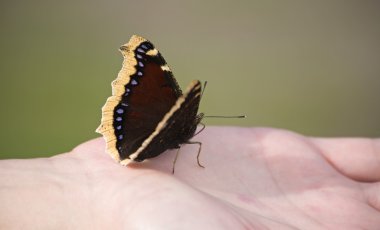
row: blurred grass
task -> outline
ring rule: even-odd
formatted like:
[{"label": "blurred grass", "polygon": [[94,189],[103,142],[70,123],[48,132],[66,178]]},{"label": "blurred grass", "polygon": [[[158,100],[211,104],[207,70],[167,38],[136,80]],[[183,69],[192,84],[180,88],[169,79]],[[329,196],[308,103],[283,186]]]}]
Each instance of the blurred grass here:
[{"label": "blurred grass", "polygon": [[205,124],[213,125],[268,126],[289,129],[308,135],[319,136],[380,136],[380,62],[380,18],[378,1],[289,1],[217,1],[151,1],[49,1],[45,0],[29,1],[0,1],[0,74],[1,78],[0,91],[1,113],[0,158],[17,158],[47,156],[70,150],[78,144],[98,136],[94,131],[100,121],[100,109],[111,92],[110,82],[115,78],[121,66],[122,57],[117,50],[119,46],[127,42],[132,34],[139,34],[150,40],[161,50],[183,89],[193,79],[208,80],[209,84],[201,105],[201,112],[220,115],[245,114],[249,117],[243,120],[227,119],[206,119]]}]

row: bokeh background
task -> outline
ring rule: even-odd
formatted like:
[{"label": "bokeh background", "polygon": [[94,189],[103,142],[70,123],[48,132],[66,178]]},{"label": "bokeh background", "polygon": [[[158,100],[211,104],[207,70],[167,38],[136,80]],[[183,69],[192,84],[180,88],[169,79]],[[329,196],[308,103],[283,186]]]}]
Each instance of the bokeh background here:
[{"label": "bokeh background", "polygon": [[98,136],[94,131],[100,121],[102,105],[111,93],[111,83],[121,67],[122,57],[117,48],[128,41],[132,34],[138,34],[152,41],[165,57],[183,89],[192,79],[207,80],[209,84],[202,101],[200,110],[210,115],[247,115],[247,119],[208,119],[203,121],[209,125],[268,126],[292,130],[306,135],[319,136],[380,136],[380,1],[332,0],[310,1],[301,0],[273,1],[206,1],[202,0],[184,1],[120,1],[79,0],[73,1],[39,0],[29,1],[25,0],[7,1],[1,0],[0,5],[0,96],[1,103],[0,124],[0,158],[18,158],[48,156],[70,150],[82,142]]}]

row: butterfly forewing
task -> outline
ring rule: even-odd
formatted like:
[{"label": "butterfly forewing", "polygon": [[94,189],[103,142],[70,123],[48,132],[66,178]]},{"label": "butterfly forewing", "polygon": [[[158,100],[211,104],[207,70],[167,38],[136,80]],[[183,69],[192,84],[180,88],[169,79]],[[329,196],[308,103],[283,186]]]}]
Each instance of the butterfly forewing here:
[{"label": "butterfly forewing", "polygon": [[141,37],[134,35],[127,44],[120,48],[124,58],[123,66],[117,78],[113,83],[113,95],[107,101],[102,110],[103,111],[102,122],[97,131],[103,134],[107,143],[107,151],[118,161],[128,159],[130,155],[140,148],[145,139],[149,137],[163,118],[176,102],[182,93],[166,62],[158,50],[154,48],[153,44]]}]

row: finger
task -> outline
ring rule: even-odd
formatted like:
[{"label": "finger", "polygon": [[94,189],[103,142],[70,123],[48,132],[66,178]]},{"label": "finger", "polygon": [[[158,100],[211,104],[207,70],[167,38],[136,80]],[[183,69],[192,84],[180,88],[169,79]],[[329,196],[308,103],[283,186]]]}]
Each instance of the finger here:
[{"label": "finger", "polygon": [[373,182],[380,181],[380,139],[356,138],[312,138],[311,139],[321,151],[328,161],[344,174],[349,177],[355,180],[365,182]]}]

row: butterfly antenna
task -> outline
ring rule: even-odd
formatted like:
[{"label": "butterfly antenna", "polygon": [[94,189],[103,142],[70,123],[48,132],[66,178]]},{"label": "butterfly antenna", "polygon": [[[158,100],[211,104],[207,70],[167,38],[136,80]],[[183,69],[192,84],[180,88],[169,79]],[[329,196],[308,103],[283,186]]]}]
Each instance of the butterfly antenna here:
[{"label": "butterfly antenna", "polygon": [[226,116],[210,115],[206,115],[202,117],[207,118],[245,118],[248,116],[244,115],[230,116]]}]

